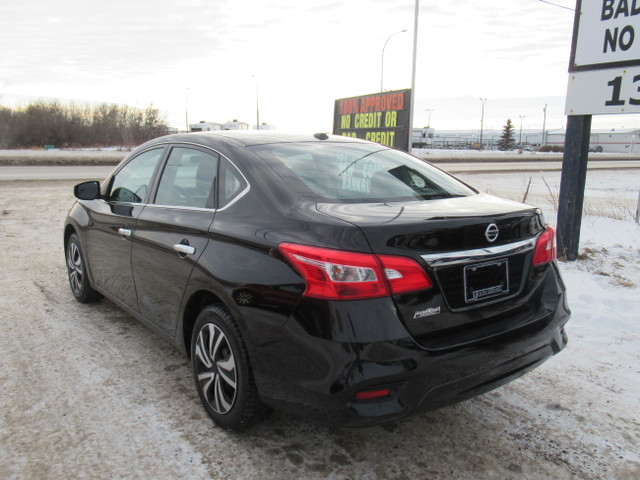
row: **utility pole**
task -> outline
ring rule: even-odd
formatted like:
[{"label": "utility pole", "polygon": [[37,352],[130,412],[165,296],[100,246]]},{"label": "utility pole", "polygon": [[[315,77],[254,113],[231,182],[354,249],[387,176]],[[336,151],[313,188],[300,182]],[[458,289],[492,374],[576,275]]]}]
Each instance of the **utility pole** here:
[{"label": "utility pole", "polygon": [[256,90],[256,130],[260,130],[259,108],[259,97],[258,84],[258,80],[256,75],[252,75],[252,76],[255,80],[256,84],[255,86]]},{"label": "utility pole", "polygon": [[546,145],[546,124],[547,108],[547,104],[545,104],[543,111],[544,112],[543,123],[543,128],[541,142],[541,146]]},{"label": "utility pole", "polygon": [[407,152],[411,154],[412,146],[414,105],[416,100],[415,89],[417,54],[418,30],[419,4],[419,0],[415,0],[414,17],[414,32],[413,47],[412,70],[411,93],[411,97],[408,127],[408,141]]},{"label": "utility pole", "polygon": [[480,140],[480,150],[484,149],[483,148],[483,128],[484,114],[484,110],[485,102],[488,100],[485,98],[480,98],[481,103],[482,107],[481,114],[481,119]]},{"label": "utility pole", "polygon": [[430,128],[430,122],[431,114],[433,110],[434,109],[425,109],[425,110],[428,114],[428,121],[427,128]]}]

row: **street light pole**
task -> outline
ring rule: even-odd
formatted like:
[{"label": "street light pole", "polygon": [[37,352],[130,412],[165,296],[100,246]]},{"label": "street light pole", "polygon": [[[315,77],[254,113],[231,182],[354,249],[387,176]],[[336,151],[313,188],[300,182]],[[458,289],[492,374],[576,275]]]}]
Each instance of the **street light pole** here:
[{"label": "street light pole", "polygon": [[519,148],[522,148],[522,127],[523,119],[526,117],[523,115],[519,115],[520,120],[520,124],[519,143]]},{"label": "street light pole", "polygon": [[382,51],[381,66],[381,86],[380,91],[383,92],[383,85],[384,63],[384,54],[387,44],[392,37],[398,34],[406,32],[407,31],[406,29],[394,33],[389,36],[386,40],[383,47]]},{"label": "street light pole", "polygon": [[414,15],[414,21],[412,67],[411,92],[411,100],[409,110],[408,133],[408,139],[407,152],[411,153],[412,149],[413,129],[414,106],[416,101],[415,87],[416,79],[417,50],[419,23],[418,19],[419,17],[419,0],[415,0]]},{"label": "street light pole", "polygon": [[190,130],[189,128],[188,111],[188,94],[189,88],[186,88],[185,91],[185,116],[186,126],[186,130],[187,134]]},{"label": "street light pole", "polygon": [[256,75],[252,75],[256,82],[256,86],[255,84],[256,90],[256,130],[260,130],[259,109],[259,100],[258,81]]},{"label": "street light pole", "polygon": [[256,81],[256,114],[257,130],[260,130],[260,126],[259,107],[259,96],[258,85]]},{"label": "street light pole", "polygon": [[428,115],[428,121],[427,128],[430,128],[430,122],[431,114],[433,110],[434,109],[425,109]]},{"label": "street light pole", "polygon": [[480,150],[484,149],[483,148],[483,129],[484,113],[484,109],[485,103],[487,100],[487,98],[480,98],[481,103],[482,107],[481,114],[481,119],[480,140]]}]

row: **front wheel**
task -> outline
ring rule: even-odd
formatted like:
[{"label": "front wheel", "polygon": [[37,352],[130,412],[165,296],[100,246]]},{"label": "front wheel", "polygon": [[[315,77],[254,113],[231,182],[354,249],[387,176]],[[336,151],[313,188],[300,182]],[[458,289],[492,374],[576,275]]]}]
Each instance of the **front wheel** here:
[{"label": "front wheel", "polygon": [[78,236],[74,233],[69,237],[66,247],[66,261],[70,286],[73,294],[78,301],[85,303],[96,301],[100,299],[101,295],[92,288],[89,282],[86,264],[82,248]]},{"label": "front wheel", "polygon": [[226,429],[242,431],[257,421],[267,410],[260,400],[254,382],[246,349],[238,328],[230,314],[220,306],[213,305],[205,308],[197,318],[191,338],[191,356],[193,373],[198,394],[208,414],[217,424]]}]

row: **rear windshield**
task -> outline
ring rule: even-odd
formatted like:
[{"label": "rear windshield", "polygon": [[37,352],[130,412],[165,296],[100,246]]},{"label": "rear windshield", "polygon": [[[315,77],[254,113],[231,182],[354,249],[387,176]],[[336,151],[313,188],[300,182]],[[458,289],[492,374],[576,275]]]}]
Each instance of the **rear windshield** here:
[{"label": "rear windshield", "polygon": [[422,161],[399,151],[368,144],[311,143],[299,144],[273,144],[253,146],[251,150],[267,162],[291,188],[301,195],[319,197],[326,201],[349,202],[373,202],[419,200],[425,200],[473,195],[477,192],[454,178]]}]

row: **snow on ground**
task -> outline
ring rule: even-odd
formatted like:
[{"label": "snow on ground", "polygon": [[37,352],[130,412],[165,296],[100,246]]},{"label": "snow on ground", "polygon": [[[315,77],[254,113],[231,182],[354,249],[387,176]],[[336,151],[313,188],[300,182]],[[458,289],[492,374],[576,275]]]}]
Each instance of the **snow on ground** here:
[{"label": "snow on ground", "polygon": [[[588,172],[585,193],[585,211],[589,213],[582,218],[579,257],[577,262],[558,262],[567,286],[569,304],[573,315],[567,326],[570,341],[568,349],[582,351],[591,361],[585,366],[587,371],[611,371],[614,382],[610,388],[623,395],[624,401],[611,406],[620,410],[637,409],[640,395],[640,226],[634,222],[640,187],[640,174],[637,169],[624,171]],[[482,191],[522,201],[528,186],[527,202],[541,206],[549,223],[556,226],[557,198],[560,181],[560,172],[538,172],[540,173],[470,174],[457,176]]]},{"label": "snow on ground", "polygon": [[[620,448],[610,435],[599,436],[596,431],[600,422],[617,423],[626,418],[618,427],[624,439],[637,438],[640,425],[638,410],[640,399],[640,227],[634,220],[640,191],[640,174],[637,169],[628,171],[588,172],[585,193],[585,213],[581,225],[579,259],[574,262],[559,261],[559,265],[567,288],[568,302],[573,314],[566,328],[570,340],[567,348],[553,360],[555,367],[565,371],[570,380],[566,382],[573,389],[574,403],[560,407],[580,411],[580,428],[560,414],[556,419],[558,430],[578,437],[582,445],[591,445],[592,452],[605,451],[612,456],[599,461],[605,466],[617,461],[631,466],[639,461],[638,449],[633,453]],[[539,205],[544,211],[548,222],[556,226],[557,198],[560,182],[560,172],[538,172],[540,173],[470,174],[458,176],[482,191],[522,201],[526,193],[528,203]],[[601,396],[606,405],[606,413],[600,412],[593,402],[584,400],[585,392]],[[619,473],[610,478],[621,478],[625,476]]]},{"label": "snow on ground", "polygon": [[[632,222],[592,216],[583,219],[581,233],[580,261],[575,264],[575,268],[609,279],[609,284],[632,287],[640,287],[640,227]],[[640,310],[638,316],[640,320]]]},{"label": "snow on ground", "polygon": [[572,342],[578,348],[590,352],[593,363],[587,367],[616,370],[617,388],[628,394],[621,408],[637,408],[640,397],[640,228],[634,222],[597,217],[586,217],[582,224],[580,258],[577,262],[559,262],[567,286],[568,300],[573,313],[567,329]]},{"label": "snow on ground", "polygon": [[[215,427],[206,416],[195,393],[187,360],[107,300],[90,306],[76,303],[69,292],[60,237],[62,221],[71,202],[72,182],[3,182],[0,186],[0,235],[4,248],[0,250],[0,319],[6,331],[0,338],[0,386],[0,478],[16,479],[109,478],[203,478],[317,479],[492,478],[640,479],[640,229],[626,209],[635,210],[640,182],[638,170],[608,172],[590,172],[587,179],[587,203],[592,212],[583,219],[580,261],[560,263],[572,316],[566,327],[570,342],[566,349],[531,373],[499,389],[472,400],[385,427],[351,430],[324,427],[278,412],[246,434],[232,434]],[[553,191],[557,192],[559,173],[464,174],[459,177],[483,191],[522,200],[528,185],[527,202],[541,205],[549,222],[555,224]]]}]

